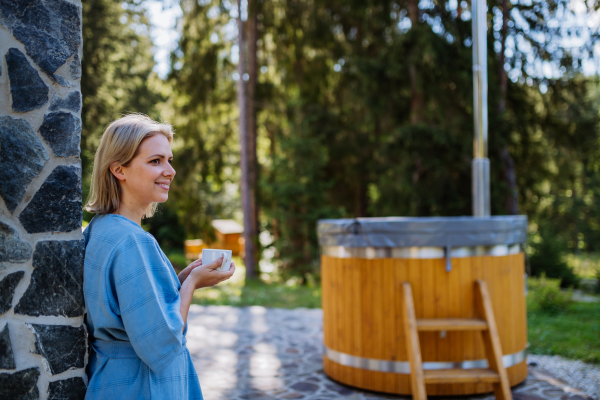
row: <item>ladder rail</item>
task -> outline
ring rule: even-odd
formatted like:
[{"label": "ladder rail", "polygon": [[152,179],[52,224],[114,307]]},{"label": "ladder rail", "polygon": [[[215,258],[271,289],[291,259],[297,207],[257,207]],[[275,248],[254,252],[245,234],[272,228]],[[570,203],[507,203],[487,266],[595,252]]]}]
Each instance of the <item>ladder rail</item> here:
[{"label": "ladder rail", "polygon": [[[412,289],[410,283],[406,281],[401,283],[403,300],[404,305],[402,318],[406,347],[411,370],[410,375],[411,388],[413,400],[427,400],[425,384],[446,383],[487,382],[493,384],[494,392],[497,400],[513,400],[507,373],[502,361],[502,353],[500,340],[487,285],[484,280],[475,280],[474,285],[476,307],[479,315],[479,319],[416,319]],[[433,331],[435,330],[451,330],[480,331],[482,335],[489,369],[472,370],[451,370],[423,371],[420,345],[418,331]]]},{"label": "ladder rail", "polygon": [[427,400],[427,397],[425,388],[419,339],[417,329],[417,323],[411,286],[408,282],[402,282],[404,301],[403,324],[406,343],[406,348],[408,355],[411,370],[410,375],[413,400]]},{"label": "ladder rail", "polygon": [[488,322],[488,330],[482,332],[483,340],[488,361],[489,367],[500,376],[500,383],[494,385],[495,395],[497,400],[512,400],[512,395],[510,390],[510,386],[507,373],[502,361],[502,356],[501,345],[493,309],[486,282],[482,280],[475,280],[477,302],[481,316]]}]

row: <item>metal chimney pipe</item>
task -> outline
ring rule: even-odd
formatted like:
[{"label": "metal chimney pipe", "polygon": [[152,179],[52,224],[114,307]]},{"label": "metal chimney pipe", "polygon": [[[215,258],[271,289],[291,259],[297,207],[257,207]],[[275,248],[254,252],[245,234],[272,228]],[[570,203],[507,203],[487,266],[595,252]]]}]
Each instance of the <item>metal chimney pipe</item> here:
[{"label": "metal chimney pipe", "polygon": [[487,217],[491,215],[490,198],[490,169],[488,155],[488,123],[487,100],[487,33],[486,0],[472,0],[473,76],[474,102],[474,124],[475,128],[474,149],[474,158],[472,164],[472,184],[473,206],[473,215],[479,217]]}]

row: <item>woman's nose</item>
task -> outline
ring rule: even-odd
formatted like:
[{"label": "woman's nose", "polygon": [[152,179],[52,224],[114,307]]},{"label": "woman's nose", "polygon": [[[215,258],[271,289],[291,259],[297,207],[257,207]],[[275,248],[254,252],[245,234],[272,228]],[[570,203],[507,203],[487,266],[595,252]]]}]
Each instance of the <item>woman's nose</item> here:
[{"label": "woman's nose", "polygon": [[170,163],[167,163],[168,167],[166,171],[165,170],[164,175],[169,176],[174,176],[176,173],[175,169],[173,167]]}]

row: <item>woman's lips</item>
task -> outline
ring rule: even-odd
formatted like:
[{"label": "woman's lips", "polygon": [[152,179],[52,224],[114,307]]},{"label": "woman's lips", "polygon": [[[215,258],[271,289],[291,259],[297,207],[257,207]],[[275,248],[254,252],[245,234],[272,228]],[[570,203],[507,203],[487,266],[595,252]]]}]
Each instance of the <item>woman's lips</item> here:
[{"label": "woman's lips", "polygon": [[161,183],[156,183],[158,186],[166,190],[169,190],[169,184]]}]

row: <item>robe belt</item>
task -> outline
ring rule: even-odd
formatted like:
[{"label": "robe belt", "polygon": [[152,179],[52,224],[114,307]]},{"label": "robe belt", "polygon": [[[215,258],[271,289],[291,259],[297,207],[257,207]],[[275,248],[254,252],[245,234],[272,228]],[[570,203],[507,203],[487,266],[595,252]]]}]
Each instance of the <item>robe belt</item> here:
[{"label": "robe belt", "polygon": [[[109,341],[111,342],[96,340],[90,345],[94,350],[98,354],[103,357],[117,359],[133,359],[131,358],[139,359],[139,358],[130,342],[124,341]],[[182,344],[184,347],[187,341],[185,335],[182,338]]]}]

